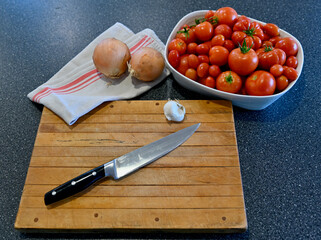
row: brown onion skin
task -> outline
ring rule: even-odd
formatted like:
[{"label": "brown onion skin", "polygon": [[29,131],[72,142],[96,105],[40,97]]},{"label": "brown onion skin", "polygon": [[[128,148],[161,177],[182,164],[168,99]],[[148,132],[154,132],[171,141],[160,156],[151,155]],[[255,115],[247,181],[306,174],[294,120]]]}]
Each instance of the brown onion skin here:
[{"label": "brown onion skin", "polygon": [[130,72],[133,76],[142,81],[152,81],[159,77],[162,73],[164,69],[165,65],[165,63],[163,55],[158,51],[152,48],[148,47],[143,47],[143,48],[136,52],[132,57],[130,63]]},{"label": "brown onion skin", "polygon": [[120,40],[113,38],[108,38],[101,41],[96,47],[93,54],[93,61],[98,71],[102,73],[109,78],[119,78],[122,74],[126,72],[128,68],[127,63],[131,60],[131,55],[128,46]]}]

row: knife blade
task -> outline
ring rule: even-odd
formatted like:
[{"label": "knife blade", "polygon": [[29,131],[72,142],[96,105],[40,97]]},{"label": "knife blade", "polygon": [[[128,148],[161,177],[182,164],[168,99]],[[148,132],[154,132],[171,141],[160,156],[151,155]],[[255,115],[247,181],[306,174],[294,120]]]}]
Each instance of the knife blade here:
[{"label": "knife blade", "polygon": [[201,123],[199,123],[188,127],[187,127],[149,144],[135,150],[97,167],[80,175],[53,189],[45,194],[44,198],[45,206],[59,201],[71,196],[84,190],[99,180],[106,177],[110,177],[116,180],[121,178],[149,164],[170,152],[186,141],[197,130]]}]

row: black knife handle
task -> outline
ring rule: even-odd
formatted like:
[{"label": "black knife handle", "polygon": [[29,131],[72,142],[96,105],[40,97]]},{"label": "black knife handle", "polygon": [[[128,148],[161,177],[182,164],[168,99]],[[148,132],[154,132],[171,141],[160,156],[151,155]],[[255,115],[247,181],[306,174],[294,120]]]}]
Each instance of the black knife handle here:
[{"label": "black knife handle", "polygon": [[69,181],[61,185],[50,191],[45,194],[44,199],[45,205],[48,205],[56,202],[71,196],[84,190],[97,181],[105,177],[105,174],[104,165],[95,168]]}]

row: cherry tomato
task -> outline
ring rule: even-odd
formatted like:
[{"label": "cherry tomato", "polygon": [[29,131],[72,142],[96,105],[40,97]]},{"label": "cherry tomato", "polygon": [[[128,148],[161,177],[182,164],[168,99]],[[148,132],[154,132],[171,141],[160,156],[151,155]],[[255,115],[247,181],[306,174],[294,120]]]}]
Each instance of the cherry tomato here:
[{"label": "cherry tomato", "polygon": [[259,59],[259,67],[266,70],[270,70],[270,69],[273,65],[278,64],[282,65],[284,64],[286,59],[286,55],[284,51],[283,50],[269,47],[264,47],[266,48],[261,48],[256,51],[256,53]]},{"label": "cherry tomato", "polygon": [[197,39],[204,42],[210,40],[213,36],[214,32],[213,25],[210,23],[206,21],[201,23],[195,26],[195,32]]},{"label": "cherry tomato", "polygon": [[263,25],[263,31],[265,31],[269,36],[274,37],[279,36],[279,27],[277,25],[270,23],[266,23],[268,24]]},{"label": "cherry tomato", "polygon": [[213,77],[209,76],[202,78],[199,80],[199,84],[200,83],[208,87],[213,88],[215,87],[215,79]]},{"label": "cherry tomato", "polygon": [[243,41],[247,36],[247,34],[241,31],[237,31],[233,32],[233,33],[231,37],[231,39],[236,46],[242,45]]},{"label": "cherry tomato", "polygon": [[185,73],[185,76],[195,81],[196,81],[198,77],[197,78],[197,74],[196,70],[192,68],[188,68]]},{"label": "cherry tomato", "polygon": [[187,48],[186,44],[182,39],[176,38],[174,39],[170,42],[170,43],[168,47],[168,51],[175,50],[177,50],[178,51],[180,55],[182,55],[186,52],[186,48]]},{"label": "cherry tomato", "polygon": [[290,37],[285,37],[287,38],[283,38],[276,43],[275,46],[277,48],[281,49],[285,52],[287,57],[292,56],[296,56],[296,55],[298,51],[298,45],[294,39]]},{"label": "cherry tomato", "polygon": [[224,43],[223,47],[225,47],[230,53],[235,47],[235,45],[233,41],[231,40],[225,40]]},{"label": "cherry tomato", "polygon": [[214,35],[217,35],[222,34],[225,38],[226,39],[230,39],[232,34],[232,29],[227,25],[225,24],[221,24],[217,26],[214,31]]},{"label": "cherry tomato", "polygon": [[233,8],[229,7],[222,7],[217,10],[215,14],[216,14],[217,18],[218,18],[219,24],[225,24],[231,27],[232,28],[236,21],[238,17],[238,15],[236,11]]},{"label": "cherry tomato", "polygon": [[252,37],[253,41],[253,47],[251,47],[255,50],[259,49],[260,48],[262,44],[262,41],[259,37],[255,36],[254,36]]},{"label": "cherry tomato", "polygon": [[244,17],[246,18],[238,18],[238,20],[237,21],[233,27],[233,31],[244,31],[249,29],[250,28],[250,24],[251,22],[248,18]]},{"label": "cherry tomato", "polygon": [[187,53],[193,54],[197,53],[196,52],[197,43],[193,42],[194,43],[189,43],[187,46]]},{"label": "cherry tomato", "polygon": [[275,92],[276,86],[276,81],[272,74],[266,71],[260,70],[254,72],[247,78],[245,82],[245,86],[247,94],[252,95],[260,96],[271,95]]},{"label": "cherry tomato", "polygon": [[280,36],[275,36],[277,37],[273,37],[268,40],[273,44],[274,47],[278,41],[282,39]]},{"label": "cherry tomato", "polygon": [[298,73],[295,69],[291,67],[287,67],[286,69],[285,67],[283,74],[290,80],[288,81],[293,81],[297,79],[298,77]]},{"label": "cherry tomato", "polygon": [[270,72],[274,77],[278,77],[282,75],[284,69],[283,69],[282,65],[278,64],[275,64],[270,68]]},{"label": "cherry tomato", "polygon": [[211,42],[211,46],[223,46],[225,42],[225,38],[224,35],[220,34],[217,35],[216,35],[212,38]]},{"label": "cherry tomato", "polygon": [[206,55],[198,55],[199,64],[200,63],[209,63],[210,61],[209,62],[209,57]]},{"label": "cherry tomato", "polygon": [[229,52],[225,47],[219,46],[215,46],[211,48],[209,52],[209,59],[211,64],[215,65],[222,66],[226,64],[227,64],[228,60]]},{"label": "cherry tomato", "polygon": [[197,68],[199,64],[199,61],[197,56],[194,54],[190,54],[189,56],[188,54],[188,59],[189,67],[194,69],[198,69]]},{"label": "cherry tomato", "polygon": [[253,72],[257,67],[259,62],[258,57],[254,50],[249,47],[248,47],[244,42],[242,46],[231,51],[228,58],[228,63],[231,70],[242,76],[248,75],[249,74]]},{"label": "cherry tomato", "polygon": [[196,38],[194,31],[188,27],[183,27],[182,29],[178,31],[175,38],[177,38],[181,39],[187,44],[193,42],[195,42]]},{"label": "cherry tomato", "polygon": [[209,68],[209,64],[207,63],[201,63],[197,68],[197,75],[202,78],[202,77],[206,77],[208,76]]},{"label": "cherry tomato", "polygon": [[286,76],[282,75],[277,78],[276,79],[276,87],[279,91],[283,91],[288,86],[289,82]]},{"label": "cherry tomato", "polygon": [[216,82],[216,88],[219,90],[232,93],[238,93],[242,87],[242,81],[239,75],[232,71],[226,71],[224,72],[223,72],[217,77]]},{"label": "cherry tomato", "polygon": [[268,41],[264,41],[262,44],[262,47],[273,47],[273,46],[272,42]]},{"label": "cherry tomato", "polygon": [[177,66],[177,71],[184,75],[185,75],[185,73],[189,67],[188,59],[188,55],[186,55],[188,54],[184,55],[180,57],[180,61],[178,67]]},{"label": "cherry tomato", "polygon": [[209,75],[215,78],[221,73],[221,70],[219,66],[215,65],[211,65],[209,68]]},{"label": "cherry tomato", "polygon": [[196,53],[199,55],[208,54],[210,48],[208,44],[204,43],[200,43],[202,44],[197,45],[196,49]]},{"label": "cherry tomato", "polygon": [[296,68],[298,64],[298,61],[296,57],[295,56],[291,56],[289,57],[288,57],[285,64],[286,66]]},{"label": "cherry tomato", "polygon": [[173,66],[175,69],[179,64],[180,60],[180,56],[178,51],[176,50],[171,50],[168,55],[168,60],[172,67]]},{"label": "cherry tomato", "polygon": [[212,10],[208,10],[210,11],[207,11],[205,15],[205,19],[208,21],[212,19],[214,16],[215,18],[215,12]]}]

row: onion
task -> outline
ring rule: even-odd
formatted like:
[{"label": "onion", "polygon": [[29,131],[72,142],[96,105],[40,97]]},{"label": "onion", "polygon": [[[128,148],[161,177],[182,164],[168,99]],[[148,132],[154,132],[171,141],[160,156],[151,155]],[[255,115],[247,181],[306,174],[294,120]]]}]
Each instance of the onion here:
[{"label": "onion", "polygon": [[143,47],[132,56],[129,66],[129,70],[132,75],[133,76],[140,80],[145,81],[150,81],[154,80],[160,76],[164,70],[165,64],[163,56],[160,52],[152,48],[148,47]]},{"label": "onion", "polygon": [[131,58],[129,49],[127,45],[121,41],[114,38],[108,38],[101,41],[95,48],[93,55],[93,61],[98,71],[102,73],[109,78],[117,78],[125,72],[127,71],[127,65]]}]

